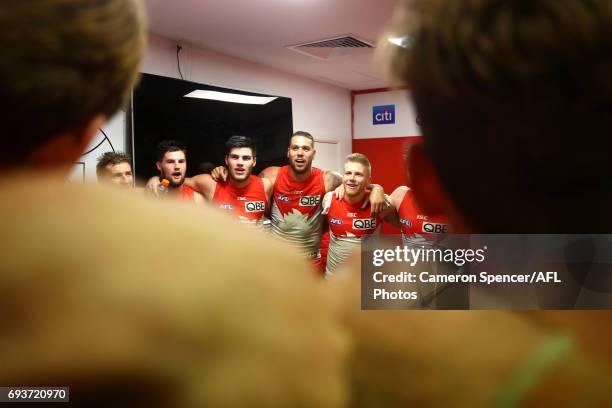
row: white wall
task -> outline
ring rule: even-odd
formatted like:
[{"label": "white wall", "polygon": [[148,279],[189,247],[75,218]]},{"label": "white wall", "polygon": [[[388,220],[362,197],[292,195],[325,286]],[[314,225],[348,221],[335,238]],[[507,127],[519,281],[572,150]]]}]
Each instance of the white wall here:
[{"label": "white wall", "polygon": [[[292,106],[294,130],[304,130],[312,133],[315,139],[337,142],[337,157],[338,167],[343,157],[351,152],[351,111],[350,91],[330,85],[200,48],[180,42],[183,48],[180,54],[182,74],[185,80],[231,88],[292,98]],[[141,71],[147,73],[170,77],[179,78],[176,56],[176,42],[154,34],[149,34],[148,53],[144,61]],[[86,179],[95,179],[95,158],[109,149],[106,143],[94,152],[90,153],[85,174]],[[124,134],[118,134],[120,126],[112,126],[104,129],[114,144],[121,145],[119,149],[115,146],[115,150],[123,150]],[[82,172],[82,165],[77,165],[73,174],[77,180]],[[114,120],[115,124],[125,120],[125,114],[121,113]],[[331,158],[325,158],[327,163]]]}]

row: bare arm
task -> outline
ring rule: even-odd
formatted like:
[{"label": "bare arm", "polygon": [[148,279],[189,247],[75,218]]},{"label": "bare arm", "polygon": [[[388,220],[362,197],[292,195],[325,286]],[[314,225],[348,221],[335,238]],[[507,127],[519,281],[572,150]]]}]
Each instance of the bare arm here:
[{"label": "bare arm", "polygon": [[397,210],[399,210],[400,205],[403,200],[406,193],[409,189],[408,187],[404,186],[399,186],[391,193],[390,197],[391,201],[391,205]]},{"label": "bare arm", "polygon": [[266,197],[269,203],[271,201],[273,192],[273,188],[274,184],[268,178],[264,178],[262,179],[266,196]]},{"label": "bare arm", "polygon": [[197,204],[201,204],[206,202],[206,200],[203,195],[197,192],[194,192],[194,197],[195,201]]},{"label": "bare arm", "polygon": [[385,197],[384,190],[382,186],[377,184],[370,184],[371,192],[364,202],[362,208],[366,208],[368,201],[371,205],[372,211],[372,216],[380,213],[388,207],[389,205]]},{"label": "bare arm", "polygon": [[280,169],[280,167],[276,166],[270,166],[261,171],[258,176],[263,179],[269,181],[272,187],[274,186],[277,175]]},{"label": "bare arm", "polygon": [[203,195],[206,200],[211,201],[214,195],[216,184],[211,175],[205,174],[201,174],[185,180],[185,184],[192,188],[197,192]]},{"label": "bare arm", "polygon": [[399,228],[401,225],[399,221],[399,217],[398,212],[402,201],[408,189],[406,186],[398,186],[393,192],[390,196],[390,201],[391,205],[385,210],[381,214],[381,215],[387,223]]},{"label": "bare arm", "polygon": [[[325,191],[327,192],[335,190],[342,184],[342,175],[335,171],[327,170],[329,171],[325,171],[324,175]],[[343,190],[342,193],[343,196]]]}]

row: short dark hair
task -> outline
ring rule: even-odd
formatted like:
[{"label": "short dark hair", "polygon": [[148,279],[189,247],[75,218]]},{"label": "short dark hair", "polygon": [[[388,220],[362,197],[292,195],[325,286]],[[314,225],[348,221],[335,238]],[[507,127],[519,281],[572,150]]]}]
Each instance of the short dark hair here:
[{"label": "short dark hair", "polygon": [[131,165],[131,158],[126,154],[122,152],[106,152],[97,159],[96,174],[99,178],[103,173],[108,165],[116,165],[122,163],[127,163]]},{"label": "short dark hair", "polygon": [[405,19],[397,26],[408,39],[406,48],[395,47],[392,63],[394,70],[409,86],[421,124],[425,149],[456,208],[477,231],[485,233],[599,233],[612,233],[612,166],[609,159],[612,143],[609,133],[612,128],[612,47],[612,2],[591,0],[561,1],[538,0],[518,1],[494,0],[463,1],[413,0],[405,3]]},{"label": "short dark hair", "polygon": [[253,143],[251,138],[246,136],[234,135],[229,138],[226,143],[226,155],[229,155],[231,150],[234,148],[251,148],[253,157],[257,156],[256,155],[256,149]]},{"label": "short dark hair", "polygon": [[165,154],[169,152],[182,151],[187,158],[187,149],[185,145],[178,141],[174,140],[165,140],[157,144],[156,150],[156,157],[158,162],[162,161]]},{"label": "short dark hair", "polygon": [[307,138],[312,141],[312,147],[314,147],[315,143],[314,138],[309,132],[303,131],[297,131],[292,134],[290,139],[294,137],[299,136]]},{"label": "short dark hair", "polygon": [[5,164],[31,155],[37,148],[64,133],[79,130],[100,113],[108,118],[123,105],[138,77],[138,67],[145,48],[145,17],[141,2],[134,0],[103,0],[97,1],[67,0],[61,1],[39,0],[28,4],[18,1],[3,2],[0,11],[0,25],[2,29],[0,36],[0,89],[0,121],[3,125],[3,133],[11,137],[11,148],[0,151],[0,161]]}]

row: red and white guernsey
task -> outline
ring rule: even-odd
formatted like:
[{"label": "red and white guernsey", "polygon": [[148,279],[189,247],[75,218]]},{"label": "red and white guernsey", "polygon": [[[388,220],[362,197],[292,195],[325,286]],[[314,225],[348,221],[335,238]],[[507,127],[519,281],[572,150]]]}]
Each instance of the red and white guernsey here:
[{"label": "red and white guernsey", "polygon": [[316,168],[311,168],[311,176],[305,182],[298,182],[291,177],[291,167],[287,165],[279,169],[274,186],[271,213],[271,230],[272,234],[297,247],[310,257],[315,258],[318,252],[323,216],[321,202],[325,193],[324,172]]},{"label": "red and white guernsey", "polygon": [[398,210],[402,239],[404,245],[431,245],[436,243],[442,239],[444,234],[448,233],[448,226],[444,218],[439,216],[429,216],[422,213],[418,208],[414,200],[412,190],[408,189],[406,192]]},{"label": "red and white guernsey", "polygon": [[195,191],[187,185],[183,184],[179,193],[179,200],[184,201],[188,201],[195,202]]},{"label": "red and white guernsey", "polygon": [[220,209],[234,212],[238,217],[240,221],[251,224],[258,224],[263,222],[267,204],[267,200],[263,180],[258,177],[251,175],[249,178],[249,182],[244,188],[238,188],[230,181],[223,183],[217,183],[212,200]]},{"label": "red and white guernsey", "polygon": [[361,207],[363,204],[363,200],[354,204],[349,203],[343,199],[341,200],[337,199],[332,191],[324,196],[323,205],[323,211],[327,216],[327,220],[330,232],[330,239],[325,276],[330,277],[341,263],[344,262],[354,249],[360,245],[362,239],[376,232],[382,223],[382,219],[378,217],[372,217],[371,212],[371,208],[369,204],[363,209]]}]

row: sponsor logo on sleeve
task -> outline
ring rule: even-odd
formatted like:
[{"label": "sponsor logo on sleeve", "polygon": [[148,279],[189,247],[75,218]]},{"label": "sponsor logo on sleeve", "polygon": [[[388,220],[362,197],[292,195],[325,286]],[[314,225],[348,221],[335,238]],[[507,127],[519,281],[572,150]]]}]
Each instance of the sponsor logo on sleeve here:
[{"label": "sponsor logo on sleeve", "polygon": [[218,205],[220,206],[218,207],[223,210],[230,210],[230,211],[234,210],[234,206],[230,204],[224,204],[226,203]]},{"label": "sponsor logo on sleeve", "polygon": [[342,219],[337,218],[333,217],[329,218],[329,220],[330,225],[331,224],[338,225],[342,225],[343,223]]},{"label": "sponsor logo on sleeve", "polygon": [[288,196],[284,194],[278,194],[277,196],[277,200],[283,202],[289,202],[290,200],[289,196]]},{"label": "sponsor logo on sleeve", "polygon": [[410,219],[400,218],[400,222],[403,226],[404,225],[409,228],[412,226],[412,223]]}]

